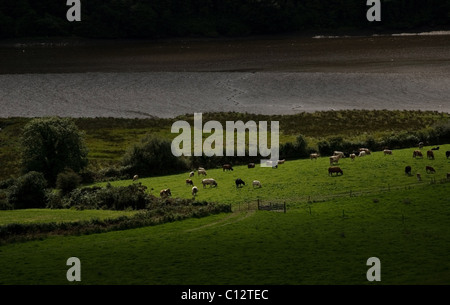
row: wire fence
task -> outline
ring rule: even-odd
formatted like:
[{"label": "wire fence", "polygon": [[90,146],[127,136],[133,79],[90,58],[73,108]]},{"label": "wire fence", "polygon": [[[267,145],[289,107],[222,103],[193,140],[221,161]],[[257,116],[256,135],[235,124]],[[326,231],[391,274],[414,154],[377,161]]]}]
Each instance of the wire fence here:
[{"label": "wire fence", "polygon": [[308,204],[316,202],[322,202],[329,201],[340,198],[349,198],[367,196],[387,193],[392,191],[403,190],[409,190],[428,186],[434,184],[439,184],[450,183],[450,179],[443,179],[437,180],[434,178],[430,178],[429,182],[420,181],[403,185],[394,185],[396,186],[388,185],[382,187],[360,190],[350,190],[348,191],[330,194],[319,194],[299,196],[288,198],[267,200],[259,198],[245,203],[238,203],[233,209],[233,211],[250,211],[255,210],[278,211],[282,211],[286,213],[290,204],[301,204],[303,203]]}]

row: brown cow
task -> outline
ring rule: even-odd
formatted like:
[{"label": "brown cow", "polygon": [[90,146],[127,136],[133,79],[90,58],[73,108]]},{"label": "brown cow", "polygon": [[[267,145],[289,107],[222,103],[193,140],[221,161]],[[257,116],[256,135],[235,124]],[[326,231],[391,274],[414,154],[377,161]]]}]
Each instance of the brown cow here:
[{"label": "brown cow", "polygon": [[134,175],[133,177],[133,181],[137,181],[139,179],[138,175]]},{"label": "brown cow", "polygon": [[233,169],[231,165],[229,164],[224,164],[222,168],[223,168],[223,171],[227,170],[230,171],[230,170],[233,171]]},{"label": "brown cow", "polygon": [[427,153],[427,158],[430,159],[434,160],[435,159],[434,154],[435,153],[431,150],[428,150]]},{"label": "brown cow", "polygon": [[328,172],[331,177],[333,173],[336,173],[336,175],[340,175],[339,174],[343,175],[343,172],[341,168],[336,166],[332,167],[329,167]]},{"label": "brown cow", "polygon": [[413,153],[413,158],[419,158],[417,157],[423,158],[423,155],[421,151],[417,150],[416,149]]},{"label": "brown cow", "polygon": [[160,196],[161,198],[165,198],[170,196],[172,195],[170,189],[164,189],[160,191]]},{"label": "brown cow", "polygon": [[193,181],[190,179],[186,179],[186,185],[192,185],[193,187]]},{"label": "brown cow", "polygon": [[255,163],[249,163],[248,166],[248,168],[255,168]]},{"label": "brown cow", "polygon": [[426,172],[429,173],[436,173],[435,169],[434,168],[430,166],[426,166]]}]

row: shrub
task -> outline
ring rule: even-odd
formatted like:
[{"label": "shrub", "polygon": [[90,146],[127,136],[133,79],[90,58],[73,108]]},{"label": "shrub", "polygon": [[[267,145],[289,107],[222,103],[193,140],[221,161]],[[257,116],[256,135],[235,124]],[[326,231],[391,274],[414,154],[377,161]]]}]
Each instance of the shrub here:
[{"label": "shrub", "polygon": [[142,139],[140,143],[136,144],[127,151],[123,158],[122,164],[126,167],[128,167],[128,171],[143,176],[168,174],[187,170],[188,167],[186,162],[182,158],[176,157],[172,154],[171,145],[170,141],[161,139],[148,135]]},{"label": "shrub", "polygon": [[8,201],[8,195],[6,191],[2,190],[0,190],[0,210],[9,210],[13,209],[13,207]]},{"label": "shrub", "polygon": [[60,190],[63,195],[69,194],[69,193],[80,185],[81,181],[82,180],[80,176],[71,169],[67,168],[66,170],[58,174],[56,181],[56,188]]},{"label": "shrub", "polygon": [[6,180],[0,181],[0,189],[7,189],[13,185],[14,185],[15,181],[15,179],[11,178]]},{"label": "shrub", "polygon": [[15,181],[14,185],[9,188],[8,198],[8,202],[16,209],[39,208],[45,207],[46,203],[46,194],[45,189],[47,185],[47,182],[42,173],[34,172],[30,172],[20,177]]}]

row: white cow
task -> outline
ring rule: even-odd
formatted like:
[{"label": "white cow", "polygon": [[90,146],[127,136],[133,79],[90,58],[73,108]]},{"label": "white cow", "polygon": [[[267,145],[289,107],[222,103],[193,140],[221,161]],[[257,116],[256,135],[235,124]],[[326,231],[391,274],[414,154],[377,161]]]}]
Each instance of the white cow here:
[{"label": "white cow", "polygon": [[256,180],[254,180],[252,184],[254,186],[252,187],[257,187],[261,188],[262,186],[260,181]]},{"label": "white cow", "polygon": [[195,186],[193,186],[192,189],[192,195],[195,197],[198,192],[198,188]]},{"label": "white cow", "polygon": [[217,187],[217,183],[213,178],[209,178],[207,179],[203,179],[202,182],[204,189],[208,184],[211,188],[213,186]]}]

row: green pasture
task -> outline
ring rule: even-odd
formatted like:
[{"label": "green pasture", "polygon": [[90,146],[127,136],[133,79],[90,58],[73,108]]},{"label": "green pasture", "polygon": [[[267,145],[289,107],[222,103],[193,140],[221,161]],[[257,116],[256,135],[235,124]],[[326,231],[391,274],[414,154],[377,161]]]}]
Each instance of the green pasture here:
[{"label": "green pasture", "polygon": [[[415,159],[411,156],[416,148],[394,150],[392,155],[385,155],[381,152],[376,152],[364,157],[358,157],[353,161],[349,158],[340,159],[338,166],[342,168],[344,175],[340,176],[328,176],[328,169],[330,165],[329,158],[325,156],[315,160],[305,159],[301,160],[287,161],[276,169],[261,167],[258,163],[254,169],[249,169],[245,166],[235,166],[233,171],[224,171],[220,168],[212,169],[206,169],[208,178],[214,178],[218,184],[217,188],[203,187],[201,183],[205,176],[198,176],[197,171],[192,179],[199,190],[196,200],[236,204],[255,203],[258,199],[282,203],[285,202],[289,205],[311,201],[323,201],[336,196],[349,197],[355,195],[378,193],[385,190],[413,187],[445,179],[450,171],[450,159],[446,158],[445,151],[450,149],[450,145],[441,145],[439,150],[435,152],[435,160],[427,160],[426,151],[432,147],[423,147],[424,159]],[[159,190],[170,188],[173,197],[191,198],[191,187],[185,184],[185,180],[189,178],[189,172],[181,174],[160,177],[142,178],[137,181],[146,186],[151,193],[159,196]],[[135,182],[131,180],[110,182],[114,186],[125,186]],[[246,182],[246,186],[237,189],[234,181],[239,178]],[[431,166],[436,169],[436,174],[430,174],[425,171],[426,166]],[[263,188],[253,188],[252,183],[253,179],[261,182]],[[406,176],[404,170],[407,165],[412,167],[412,176]],[[416,173],[421,173],[422,181],[417,181]],[[100,183],[101,187],[107,183]]]},{"label": "green pasture", "polygon": [[34,223],[49,223],[74,222],[95,219],[101,220],[123,216],[130,216],[137,212],[135,211],[123,211],[101,210],[86,210],[64,209],[28,209],[22,210],[4,210],[0,211],[0,226],[15,223],[29,224]]},{"label": "green pasture", "polygon": [[[270,211],[237,211],[231,214],[221,214],[199,219],[191,219],[150,227],[81,236],[50,237],[43,240],[9,244],[0,247],[0,284],[74,284],[66,280],[66,262],[69,257],[78,257],[81,262],[81,284],[142,284],[146,285],[175,284],[185,285],[202,284],[292,285],[313,284],[447,284],[450,280],[450,205],[449,184],[438,183],[432,185],[425,183],[419,187],[381,192],[377,194],[335,199],[309,204],[300,204],[286,213]],[[378,257],[381,262],[381,283],[371,283],[366,280],[367,260],[371,257]]]}]

